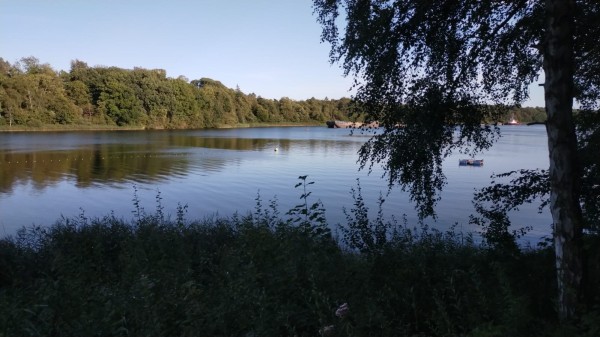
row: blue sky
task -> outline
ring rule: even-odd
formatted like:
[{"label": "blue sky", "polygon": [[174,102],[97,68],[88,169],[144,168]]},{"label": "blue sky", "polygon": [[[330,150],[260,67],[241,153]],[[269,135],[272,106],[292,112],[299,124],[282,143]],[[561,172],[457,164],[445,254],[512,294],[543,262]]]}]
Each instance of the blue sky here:
[{"label": "blue sky", "polygon": [[[71,60],[78,59],[92,66],[100,65],[127,68],[139,67],[165,69],[169,77],[186,76],[189,80],[207,77],[220,81],[231,89],[237,86],[245,93],[253,93],[268,98],[290,97],[294,99],[350,97],[352,80],[344,77],[341,67],[329,63],[329,44],[319,42],[321,29],[313,13],[311,0],[159,0],[152,1],[127,0],[0,0],[0,57],[12,63],[25,56],[35,56],[43,63],[49,63],[55,70],[69,70]],[[535,84],[532,88],[532,98],[524,106],[543,106],[543,92]]]}]

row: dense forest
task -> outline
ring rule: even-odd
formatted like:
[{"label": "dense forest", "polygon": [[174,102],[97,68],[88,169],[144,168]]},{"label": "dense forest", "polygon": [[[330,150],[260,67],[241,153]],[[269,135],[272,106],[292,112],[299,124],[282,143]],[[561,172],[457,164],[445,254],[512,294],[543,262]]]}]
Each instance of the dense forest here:
[{"label": "dense forest", "polygon": [[72,61],[70,71],[55,71],[50,65],[40,63],[36,57],[25,57],[13,65],[0,58],[0,126],[16,126],[39,127],[49,125],[92,125],[123,126],[145,128],[202,128],[263,123],[297,123],[320,122],[333,119],[347,119],[350,98],[336,100],[322,99],[295,100],[285,97],[278,99],[266,99],[253,93],[245,95],[241,90],[228,88],[218,81],[207,78],[189,80],[182,76],[175,78],[167,77],[165,70],[136,68],[132,70],[113,67],[96,66],[92,67],[79,60]]},{"label": "dense forest", "polygon": [[[91,126],[126,127],[158,129],[204,128],[272,123],[320,123],[330,120],[350,120],[351,102],[350,98],[332,99],[311,99],[300,101],[285,97],[278,99],[267,99],[253,93],[245,94],[238,88],[234,89],[228,88],[219,81],[207,78],[189,80],[183,76],[168,78],[165,70],[136,68],[132,70],[113,67],[96,66],[91,67],[81,60],[72,60],[70,72],[56,71],[48,64],[41,63],[36,57],[26,57],[12,64],[0,58],[0,128],[6,129],[14,126],[34,128],[52,125],[78,127]],[[545,121],[544,108],[514,108],[505,117],[504,123],[513,117],[522,122]]]}]

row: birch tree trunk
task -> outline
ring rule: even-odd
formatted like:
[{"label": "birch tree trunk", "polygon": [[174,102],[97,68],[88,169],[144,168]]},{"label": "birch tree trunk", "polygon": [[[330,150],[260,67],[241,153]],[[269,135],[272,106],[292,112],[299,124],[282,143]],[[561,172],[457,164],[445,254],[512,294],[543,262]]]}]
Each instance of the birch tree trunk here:
[{"label": "birch tree trunk", "polygon": [[549,170],[551,185],[551,210],[554,226],[554,235],[558,288],[558,312],[562,321],[575,317],[580,297],[582,277],[582,220],[579,196],[580,173],[577,154],[577,143],[572,113],[573,101],[573,79],[574,67],[573,62],[574,0],[546,0],[547,22],[546,40],[543,45],[545,81],[544,87],[546,112],[548,117],[546,125],[547,130],[550,165]]}]

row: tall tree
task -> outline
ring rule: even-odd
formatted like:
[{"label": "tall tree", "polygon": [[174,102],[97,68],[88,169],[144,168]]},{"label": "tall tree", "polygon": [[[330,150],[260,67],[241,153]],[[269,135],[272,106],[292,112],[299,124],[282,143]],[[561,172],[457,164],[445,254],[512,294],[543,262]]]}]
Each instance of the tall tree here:
[{"label": "tall tree", "polygon": [[330,56],[332,62],[342,62],[346,75],[355,75],[357,90],[355,98],[371,119],[380,121],[385,127],[384,132],[371,138],[361,149],[360,158],[363,168],[381,162],[389,179],[390,186],[397,184],[408,190],[422,217],[435,215],[434,207],[445,181],[441,166],[443,158],[458,149],[475,152],[487,148],[498,134],[498,129],[479,127],[480,122],[494,118],[502,113],[491,108],[521,102],[528,97],[527,89],[543,69],[546,80],[544,84],[550,161],[551,209],[554,222],[554,241],[556,250],[559,314],[562,319],[568,319],[576,315],[582,280],[582,221],[578,190],[580,175],[572,110],[575,95],[591,107],[599,100],[598,65],[600,58],[593,36],[598,36],[599,5],[595,0],[517,0],[513,1],[445,0],[432,1],[380,0],[313,0],[314,9],[323,28],[322,39],[332,45]]}]

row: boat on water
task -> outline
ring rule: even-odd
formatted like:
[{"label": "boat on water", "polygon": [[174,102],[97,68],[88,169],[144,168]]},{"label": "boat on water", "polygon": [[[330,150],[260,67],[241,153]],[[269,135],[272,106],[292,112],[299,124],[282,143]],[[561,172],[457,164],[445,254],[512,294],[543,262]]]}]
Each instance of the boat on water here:
[{"label": "boat on water", "polygon": [[508,125],[520,125],[520,123],[513,117],[515,116],[513,116],[510,121],[505,124]]},{"label": "boat on water", "polygon": [[459,166],[483,166],[484,160],[482,159],[460,159],[459,162]]},{"label": "boat on water", "polygon": [[359,128],[363,127],[368,128],[378,128],[380,124],[376,121],[369,123],[355,122],[343,121],[335,120],[333,121],[327,121],[326,124],[328,128]]}]

